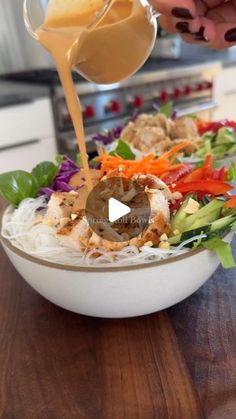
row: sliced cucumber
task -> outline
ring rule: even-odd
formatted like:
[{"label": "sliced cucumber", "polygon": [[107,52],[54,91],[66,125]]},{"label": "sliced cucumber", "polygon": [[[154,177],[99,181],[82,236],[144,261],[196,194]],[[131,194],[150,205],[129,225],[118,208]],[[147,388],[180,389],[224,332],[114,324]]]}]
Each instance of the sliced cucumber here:
[{"label": "sliced cucumber", "polygon": [[211,224],[211,227],[210,231],[213,232],[220,230],[225,229],[232,224],[235,220],[235,215],[231,215],[222,218],[215,221]]},{"label": "sliced cucumber", "polygon": [[[204,224],[206,224],[215,220],[219,217],[219,213],[217,213],[217,210],[220,211],[226,201],[219,199],[215,199],[212,201],[207,205],[203,207],[193,214],[187,217],[185,221],[185,223],[184,230],[188,230],[193,225],[196,220],[204,218]],[[205,222],[206,217],[208,217],[210,213],[213,213],[213,218],[209,221]],[[216,219],[215,217],[214,219],[214,214],[215,214]]]},{"label": "sliced cucumber", "polygon": [[180,243],[181,242],[182,234],[178,234],[180,235],[170,237],[169,239],[168,237],[168,241],[170,245],[176,245]]},{"label": "sliced cucumber", "polygon": [[218,210],[212,211],[209,214],[202,218],[197,218],[190,226],[190,224],[185,227],[184,231],[186,231],[190,229],[191,227],[191,231],[193,229],[199,228],[215,221],[219,219],[220,215],[221,209],[216,209]]},{"label": "sliced cucumber", "polygon": [[188,216],[188,214],[184,211],[187,206],[189,201],[193,196],[192,194],[189,194],[185,199],[181,206],[175,215],[172,219],[171,223],[172,229],[172,231],[178,230],[181,232],[183,231],[183,227]]},{"label": "sliced cucumber", "polygon": [[228,150],[228,154],[231,155],[235,154],[236,152],[236,145],[234,145]]},{"label": "sliced cucumber", "polygon": [[231,215],[217,220],[213,222],[206,225],[198,226],[197,223],[196,223],[194,228],[190,230],[186,231],[181,234],[172,237],[168,240],[171,245],[176,245],[188,239],[201,234],[201,233],[206,234],[208,235],[207,239],[209,239],[212,235],[211,233],[227,230],[227,229],[235,220],[235,215]]},{"label": "sliced cucumber", "polygon": [[220,145],[223,144],[231,144],[235,143],[235,133],[233,128],[227,127],[223,127],[218,130],[218,133],[216,137],[216,144]]}]

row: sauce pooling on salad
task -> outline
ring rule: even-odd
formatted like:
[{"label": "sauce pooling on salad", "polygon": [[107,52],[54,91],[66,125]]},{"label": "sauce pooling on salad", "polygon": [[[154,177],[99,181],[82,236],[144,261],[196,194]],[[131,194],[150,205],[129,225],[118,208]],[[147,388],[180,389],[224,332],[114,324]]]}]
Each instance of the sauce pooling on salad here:
[{"label": "sauce pooling on salad", "polygon": [[[92,189],[92,184],[86,150],[85,139],[81,106],[74,86],[71,72],[72,67],[77,68],[80,73],[90,80],[99,83],[109,84],[120,81],[134,73],[145,61],[155,38],[155,26],[150,18],[149,9],[138,0],[113,0],[99,19],[98,11],[101,11],[107,2],[103,0],[79,0],[75,1],[57,0],[49,1],[44,23],[37,31],[38,38],[41,43],[52,55],[55,61],[64,90],[68,107],[73,123],[77,138],[82,160],[88,190]],[[143,34],[140,40],[140,33]]]}]

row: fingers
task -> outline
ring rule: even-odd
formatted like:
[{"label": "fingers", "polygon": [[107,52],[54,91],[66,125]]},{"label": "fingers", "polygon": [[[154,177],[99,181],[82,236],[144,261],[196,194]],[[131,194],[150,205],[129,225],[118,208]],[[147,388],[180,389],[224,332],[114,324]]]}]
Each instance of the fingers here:
[{"label": "fingers", "polygon": [[160,20],[161,25],[166,32],[173,33],[178,32],[185,42],[191,43],[204,44],[210,48],[219,49],[227,48],[236,44],[236,0],[222,2],[222,0],[179,0],[178,3],[174,0],[149,0],[152,4],[161,15]]},{"label": "fingers", "polygon": [[199,18],[198,18],[191,20],[180,21],[176,19],[171,19],[167,16],[163,15],[161,15],[159,19],[160,23],[162,27],[166,32],[173,33],[179,32],[180,34],[187,33],[194,33],[199,31],[200,27],[200,22]]},{"label": "fingers", "polygon": [[[173,33],[177,32],[181,34],[194,33],[198,34],[201,28],[199,16],[203,16],[207,9],[205,3],[201,0],[179,0],[178,8],[176,4],[176,0],[151,0],[152,4],[156,6],[157,10],[161,13],[161,17],[159,18],[161,25],[166,32]],[[189,37],[187,38],[193,43],[193,38]]]},{"label": "fingers", "polygon": [[197,12],[196,7],[194,0],[179,0],[177,3],[176,0],[150,0],[150,2],[156,10],[160,13],[164,15],[173,16],[179,19],[190,19],[190,20],[196,17],[197,16]]},{"label": "fingers", "polygon": [[233,23],[222,23],[216,24],[214,29],[215,35],[213,39],[212,39],[210,43],[210,47],[218,49],[228,48],[234,45],[236,45],[236,21],[233,25]]},{"label": "fingers", "polygon": [[159,21],[162,28],[168,33],[176,33],[177,31],[176,25],[173,19],[171,19],[168,17],[164,15],[162,15],[159,17]]}]

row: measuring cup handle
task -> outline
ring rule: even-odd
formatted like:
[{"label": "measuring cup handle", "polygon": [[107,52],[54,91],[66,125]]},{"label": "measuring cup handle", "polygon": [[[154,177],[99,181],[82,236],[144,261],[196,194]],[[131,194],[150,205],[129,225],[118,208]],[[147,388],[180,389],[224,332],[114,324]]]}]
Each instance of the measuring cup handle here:
[{"label": "measuring cup handle", "polygon": [[152,9],[152,17],[158,19],[161,15],[159,12],[154,9]]}]

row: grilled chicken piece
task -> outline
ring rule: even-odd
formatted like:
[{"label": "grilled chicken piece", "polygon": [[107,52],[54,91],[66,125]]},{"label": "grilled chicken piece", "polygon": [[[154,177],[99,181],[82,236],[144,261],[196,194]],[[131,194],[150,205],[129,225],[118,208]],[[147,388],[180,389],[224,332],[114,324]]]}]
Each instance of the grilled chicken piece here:
[{"label": "grilled chicken piece", "polygon": [[165,132],[162,127],[154,126],[136,126],[135,123],[129,123],[124,129],[121,134],[121,138],[126,142],[132,145],[136,148],[143,152],[148,152],[155,149],[156,145],[161,142],[166,141],[166,136]]},{"label": "grilled chicken piece", "polygon": [[156,192],[156,190],[157,190],[161,191],[166,200],[171,200],[172,196],[172,194],[169,188],[162,180],[158,178],[154,175],[148,174],[149,175],[137,174],[133,176],[132,180],[136,182],[141,186],[143,187],[145,191],[151,193]]},{"label": "grilled chicken piece", "polygon": [[51,197],[48,204],[48,208],[46,213],[45,216],[45,220],[50,220],[53,225],[57,225],[59,224],[61,219],[65,219],[70,217],[72,213],[73,206],[78,196],[79,195],[75,192],[71,193],[63,192],[54,192]]},{"label": "grilled chicken piece", "polygon": [[[194,141],[186,147],[185,146],[184,152],[180,153],[180,155],[190,155],[197,151],[200,145],[200,142],[198,141]],[[172,141],[172,146],[178,145],[179,144],[183,142],[183,140],[181,139],[177,139]]]},{"label": "grilled chicken piece", "polygon": [[129,245],[129,241],[125,242],[114,242],[103,239],[95,233],[93,233],[89,241],[88,245],[88,249],[94,249],[94,248],[98,249],[98,253],[99,253],[99,249],[102,249],[108,251],[117,251],[121,250],[125,247]]},{"label": "grilled chicken piece", "polygon": [[[122,242],[111,242],[103,239],[94,234],[92,236],[88,244],[88,248],[100,248],[109,251],[117,251],[129,245],[133,244],[139,247],[143,246],[146,243],[151,241],[155,245],[159,244],[160,238],[164,233],[168,234],[170,230],[170,214],[168,200],[171,199],[171,192],[164,182],[163,182],[154,175],[135,175],[132,180],[138,183],[147,192],[151,208],[150,221],[150,225],[137,237],[128,241]],[[126,231],[129,235],[129,226],[126,226]]]},{"label": "grilled chicken piece", "polygon": [[152,218],[150,226],[142,233],[140,237],[137,238],[137,244],[136,242],[137,247],[142,247],[145,243],[152,242],[153,245],[158,245],[160,242],[160,238],[164,233],[167,234],[170,232],[170,225],[163,213],[160,211]]},{"label": "grilled chicken piece", "polygon": [[176,120],[171,130],[171,138],[174,139],[182,139],[195,140],[199,138],[198,130],[197,129],[196,125],[192,119],[190,118],[184,117],[186,118],[181,118]]},{"label": "grilled chicken piece", "polygon": [[142,114],[133,122],[129,122],[127,126],[123,130],[121,134],[122,139],[143,153],[154,152],[158,154],[162,154],[172,148],[172,147],[185,139],[193,140],[193,144],[186,148],[186,154],[190,154],[197,150],[201,144],[201,140],[198,134],[197,127],[191,118],[180,118],[174,121],[168,118],[163,114],[159,113],[152,115]]},{"label": "grilled chicken piece", "polygon": [[164,129],[165,133],[169,136],[171,135],[171,131],[174,125],[174,121],[173,121],[169,118],[167,118],[164,114],[160,113],[156,113],[158,114],[153,115],[153,122],[158,126],[159,126]]},{"label": "grilled chicken piece", "polygon": [[114,241],[109,241],[99,236],[94,232],[91,229],[85,216],[84,210],[77,211],[75,215],[73,211],[73,218],[76,215],[76,219],[70,220],[61,228],[57,232],[58,239],[62,245],[82,251],[96,249],[99,255],[99,250],[112,251],[118,251],[131,244],[135,244],[137,247],[141,247],[146,243],[151,241],[155,245],[159,244],[161,235],[169,232],[170,224],[169,226],[170,216],[168,201],[171,197],[171,193],[166,185],[154,175],[140,175],[142,174],[133,176],[133,180],[139,184],[147,193],[151,210],[150,219],[150,223],[146,229],[136,238],[130,240],[126,240],[126,236],[129,237],[132,235],[134,226],[130,224],[124,226],[124,230],[121,234],[126,241],[116,241],[116,231],[110,227],[110,224],[103,226],[107,233],[110,228],[110,236],[113,237]]},{"label": "grilled chicken piece", "polygon": [[89,239],[92,234],[88,223],[86,218],[84,215],[84,211],[81,211],[76,214],[77,216],[76,220],[71,220],[62,228],[57,231],[57,235],[60,243],[61,244],[66,247],[72,248],[78,250],[82,250],[86,248],[88,244]]}]

